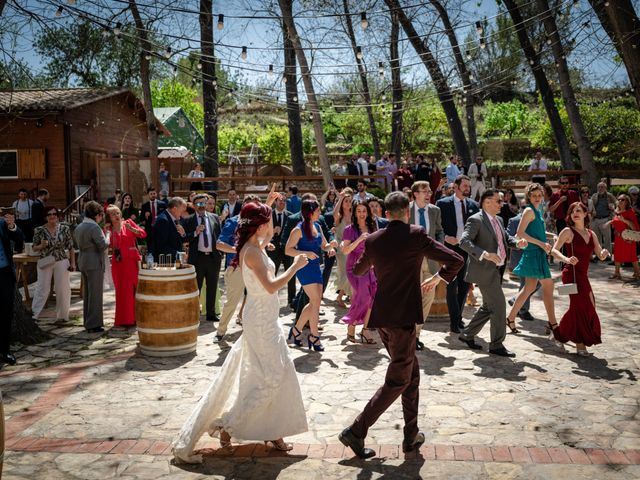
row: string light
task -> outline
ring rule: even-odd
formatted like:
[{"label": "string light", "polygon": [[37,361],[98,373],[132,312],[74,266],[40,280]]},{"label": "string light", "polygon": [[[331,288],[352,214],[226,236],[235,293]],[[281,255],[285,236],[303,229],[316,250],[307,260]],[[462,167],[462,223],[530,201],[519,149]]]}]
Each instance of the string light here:
[{"label": "string light", "polygon": [[247,58],[247,47],[243,45],[241,55],[242,60],[246,60]]},{"label": "string light", "polygon": [[483,33],[483,27],[480,21],[476,21],[476,30],[479,35],[482,35]]},{"label": "string light", "polygon": [[218,30],[223,30],[224,28],[224,15],[219,13],[217,25]]},{"label": "string light", "polygon": [[60,17],[62,15],[63,11],[63,7],[61,6],[59,6],[55,14],[56,17]]},{"label": "string light", "polygon": [[198,61],[197,68],[199,70],[203,69],[202,68],[202,64],[199,62]]},{"label": "string light", "polygon": [[272,77],[273,75],[274,70],[273,68],[273,64],[270,64],[268,69],[268,73],[269,77]]},{"label": "string light", "polygon": [[470,50],[466,50],[466,56],[467,60],[472,60],[472,56]]},{"label": "string light", "polygon": [[363,58],[362,50],[360,46],[357,46],[356,49],[356,58],[360,60]]},{"label": "string light", "polygon": [[368,23],[366,12],[362,12],[361,15],[361,21],[360,23],[362,30],[366,30],[368,28],[369,24],[369,21]]},{"label": "string light", "polygon": [[169,45],[166,49],[165,54],[164,53],[165,58],[169,59],[170,58],[172,54],[172,50],[170,46]]},{"label": "string light", "polygon": [[151,55],[147,53],[145,56],[145,58],[147,61],[151,60]]},{"label": "string light", "polygon": [[482,39],[481,37],[479,45],[481,49],[485,49],[486,47],[486,43],[483,37]]},{"label": "string light", "polygon": [[114,35],[119,36],[121,33],[122,24],[119,22],[117,22],[115,28],[114,26],[113,31]]},{"label": "string light", "polygon": [[380,77],[384,77],[384,66],[382,61],[378,62],[378,72]]}]

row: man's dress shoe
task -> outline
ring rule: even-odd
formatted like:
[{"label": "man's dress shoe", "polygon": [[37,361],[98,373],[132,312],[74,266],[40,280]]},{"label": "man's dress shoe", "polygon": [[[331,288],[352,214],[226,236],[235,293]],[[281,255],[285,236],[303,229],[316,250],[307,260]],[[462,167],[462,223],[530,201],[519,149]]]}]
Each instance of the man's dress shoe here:
[{"label": "man's dress shoe", "polygon": [[458,339],[467,345],[470,349],[477,350],[481,350],[482,348],[481,346],[475,343],[474,339],[467,339],[462,336],[459,336]]},{"label": "man's dress shoe", "polygon": [[516,354],[510,351],[503,347],[496,349],[491,349],[488,351],[492,354],[501,356],[505,357],[509,357],[512,358],[516,356]]},{"label": "man's dress shoe", "polygon": [[364,440],[356,437],[352,432],[350,428],[347,428],[341,432],[338,437],[342,444],[352,449],[353,452],[360,458],[364,459],[369,458],[375,456],[375,451],[371,449],[364,447]]}]

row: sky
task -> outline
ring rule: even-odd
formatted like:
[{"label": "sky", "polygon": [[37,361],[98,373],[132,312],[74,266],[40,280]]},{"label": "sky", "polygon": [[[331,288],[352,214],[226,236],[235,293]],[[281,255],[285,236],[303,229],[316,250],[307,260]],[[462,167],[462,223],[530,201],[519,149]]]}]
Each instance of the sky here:
[{"label": "sky", "polygon": [[[224,29],[215,29],[216,54],[228,70],[245,84],[265,86],[281,97],[285,87],[281,77],[282,71],[281,35],[278,22],[272,18],[277,10],[276,0],[236,0],[214,1],[214,12],[217,24],[218,14],[225,14]],[[352,79],[357,70],[353,55],[343,31],[337,24],[340,18],[328,16],[332,11],[341,12],[342,1],[331,0],[323,11],[301,10],[299,1],[295,2],[296,23],[305,46],[314,49],[308,51],[317,88],[321,94],[335,91],[340,81]],[[576,49],[568,58],[570,67],[583,70],[587,83],[596,87],[626,86],[628,81],[624,68],[614,60],[614,52],[586,0],[559,2],[569,13],[570,30],[576,41]],[[199,45],[198,0],[137,0],[143,17],[156,19],[155,27],[167,34],[173,51],[172,62],[189,50],[197,50]],[[37,13],[48,25],[63,24],[81,12],[91,13],[100,22],[114,26],[118,22],[131,22],[126,0],[70,0],[39,0],[17,0],[27,9]],[[383,65],[385,81],[389,81],[387,12],[383,2],[378,2],[374,7],[366,9],[369,26],[365,31],[360,24],[360,11],[354,7],[354,29],[369,71],[378,72],[380,61]],[[449,0],[453,20],[460,25],[456,32],[460,43],[472,32],[472,42],[462,49],[480,52],[474,25],[476,20],[486,18],[491,22],[498,11],[495,0]],[[434,28],[428,1],[402,0],[402,6],[425,4],[406,10],[418,14],[415,21],[417,29],[422,33],[431,27],[430,48],[445,66],[445,75],[451,63],[451,51],[438,22]],[[401,51],[404,80],[415,85],[429,85],[430,81],[422,64],[405,37],[401,33]],[[42,68],[44,61],[32,49],[34,33],[41,27],[35,22],[20,31],[15,56],[26,61],[35,73]],[[244,61],[240,55],[243,46],[247,46],[247,57]],[[61,16],[55,16],[59,5],[66,6]],[[158,53],[163,54],[165,45],[157,45]],[[510,72],[495,72],[496,79]],[[520,4],[535,3],[535,0],[522,0]],[[451,83],[455,86],[457,79],[451,75]],[[273,76],[267,73],[273,64]],[[532,87],[523,81],[522,88]],[[351,1],[353,5],[367,3]]]}]

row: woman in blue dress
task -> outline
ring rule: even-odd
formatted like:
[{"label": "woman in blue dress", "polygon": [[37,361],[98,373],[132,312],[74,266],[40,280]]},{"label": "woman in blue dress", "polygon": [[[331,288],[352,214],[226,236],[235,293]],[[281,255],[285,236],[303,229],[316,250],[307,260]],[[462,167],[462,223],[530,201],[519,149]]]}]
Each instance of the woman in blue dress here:
[{"label": "woman in blue dress", "polygon": [[577,261],[574,257],[568,258],[552,246],[547,240],[544,221],[541,208],[544,197],[543,187],[537,183],[532,183],[525,188],[525,196],[528,206],[523,213],[516,236],[527,240],[528,246],[523,250],[521,259],[513,272],[517,276],[525,278],[525,284],[518,294],[507,318],[507,324],[512,333],[519,333],[515,321],[516,315],[526,300],[536,290],[538,282],[542,285],[543,299],[548,319],[547,332],[553,332],[558,326],[555,315],[553,292],[554,286],[546,256],[551,254],[562,262],[575,264]]},{"label": "woman in blue dress", "polygon": [[292,230],[285,249],[285,254],[294,257],[301,254],[306,254],[309,260],[308,264],[303,268],[297,271],[296,276],[309,299],[309,303],[303,309],[296,325],[291,328],[289,335],[297,346],[302,346],[301,334],[305,326],[309,322],[310,333],[307,338],[308,348],[323,352],[324,348],[320,342],[318,326],[323,280],[320,266],[321,252],[326,251],[330,257],[335,255],[335,251],[325,238],[318,222],[321,212],[318,202],[314,200],[304,200],[301,206],[301,215],[303,220]]}]

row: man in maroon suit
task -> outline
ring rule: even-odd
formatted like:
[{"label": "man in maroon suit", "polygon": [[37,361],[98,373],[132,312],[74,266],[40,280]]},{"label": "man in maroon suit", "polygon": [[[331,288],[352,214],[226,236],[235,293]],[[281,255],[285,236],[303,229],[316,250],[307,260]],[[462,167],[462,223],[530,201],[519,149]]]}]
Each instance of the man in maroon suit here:
[{"label": "man in maroon suit", "polygon": [[[351,426],[338,435],[341,442],[352,449],[361,459],[375,455],[374,451],[363,446],[368,429],[400,395],[405,422],[404,431],[403,452],[415,451],[424,441],[424,434],[419,432],[417,422],[419,390],[419,366],[416,354],[416,325],[424,322],[422,310],[422,291],[430,291],[442,280],[448,283],[453,280],[463,265],[462,257],[428,236],[423,228],[408,224],[410,212],[408,199],[401,191],[388,194],[385,200],[386,214],[390,222],[386,229],[379,230],[367,238],[363,255],[352,269],[356,275],[364,275],[371,267],[375,269],[378,286],[368,326],[377,329],[390,358],[390,362],[384,383],[370,400]],[[440,271],[420,284],[420,273],[423,257],[443,264]]]}]

